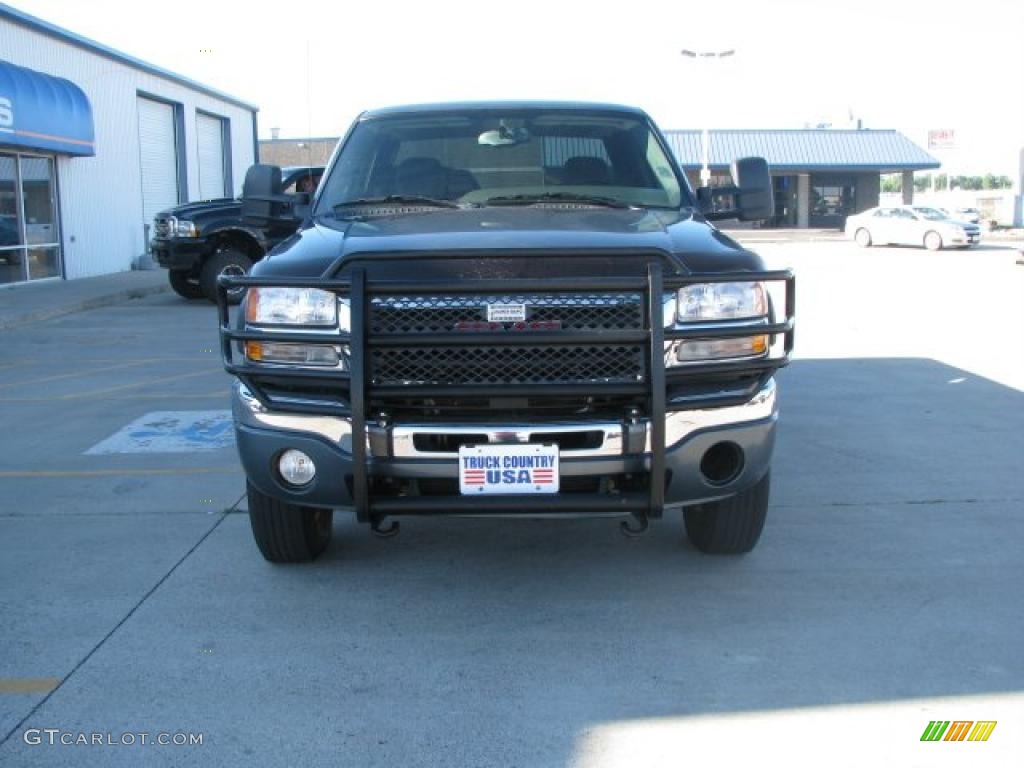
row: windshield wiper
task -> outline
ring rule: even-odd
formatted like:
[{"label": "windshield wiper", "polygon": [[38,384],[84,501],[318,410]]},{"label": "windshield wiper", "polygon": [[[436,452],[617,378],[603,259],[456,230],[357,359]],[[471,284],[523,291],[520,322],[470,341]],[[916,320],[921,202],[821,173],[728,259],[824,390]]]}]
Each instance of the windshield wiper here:
[{"label": "windshield wiper", "polygon": [[527,205],[552,201],[574,202],[578,203],[598,205],[607,207],[627,209],[637,207],[631,204],[611,197],[564,192],[549,192],[537,194],[522,194],[491,197],[486,200],[485,205]]},{"label": "windshield wiper", "polygon": [[461,208],[460,204],[450,200],[441,199],[424,196],[394,194],[383,196],[359,198],[342,202],[333,206],[332,210],[337,211],[352,207],[387,204],[406,204],[450,208]]}]

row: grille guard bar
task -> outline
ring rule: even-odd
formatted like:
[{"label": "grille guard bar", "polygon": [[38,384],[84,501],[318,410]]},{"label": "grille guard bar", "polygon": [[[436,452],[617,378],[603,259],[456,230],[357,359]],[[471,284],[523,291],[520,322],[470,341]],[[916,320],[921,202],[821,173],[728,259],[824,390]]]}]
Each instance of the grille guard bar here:
[{"label": "grille guard bar", "polygon": [[[649,498],[624,500],[611,506],[641,509],[658,518],[664,506],[665,411],[715,407],[742,403],[778,369],[790,363],[794,341],[795,315],[795,276],[791,270],[663,276],[660,262],[648,262],[646,276],[625,278],[474,280],[443,282],[368,281],[364,266],[354,266],[349,278],[220,276],[217,299],[221,354],[224,368],[242,382],[264,407],[278,410],[344,416],[352,420],[353,494],[357,519],[372,522],[391,512],[409,513],[410,501],[398,504],[383,500],[371,503],[365,438],[367,413],[370,393],[433,396],[611,395],[629,394],[646,396],[651,429]],[[487,344],[496,345],[537,344],[615,344],[627,341],[645,343],[647,380],[635,383],[428,385],[370,385],[366,363],[368,348],[398,343],[395,333],[370,335],[366,327],[370,296],[396,294],[552,293],[560,291],[640,291],[644,297],[645,331],[543,331],[526,334],[498,333],[409,335],[401,338],[402,345],[429,347]],[[741,281],[785,283],[784,319],[764,325],[664,328],[663,294],[694,284]],[[350,297],[350,332],[316,332],[232,328],[227,290],[240,287],[284,287],[317,288]],[[713,340],[753,335],[784,336],[781,354],[754,359],[699,363],[665,369],[665,342],[697,338]],[[261,365],[247,362],[244,353],[236,357],[236,342],[255,341],[348,345],[351,349],[349,371]],[[266,381],[318,381],[348,392],[347,404],[271,399],[254,376]],[[759,385],[730,390],[724,384],[720,395],[689,400],[685,396],[668,396],[669,385],[711,376],[756,377]]]}]

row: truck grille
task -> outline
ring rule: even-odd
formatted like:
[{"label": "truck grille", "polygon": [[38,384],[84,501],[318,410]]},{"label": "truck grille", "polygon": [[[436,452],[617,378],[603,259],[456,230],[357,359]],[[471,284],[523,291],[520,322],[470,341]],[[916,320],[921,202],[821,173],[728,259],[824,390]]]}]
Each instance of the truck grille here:
[{"label": "truck grille", "polygon": [[520,346],[382,347],[370,349],[371,381],[379,385],[424,384],[440,385],[491,384],[635,383],[645,380],[645,355],[642,345],[547,345],[525,344]]},{"label": "truck grille", "polygon": [[563,330],[589,331],[596,330],[639,330],[644,328],[643,294],[639,293],[618,292],[614,293],[444,296],[419,295],[375,297],[370,302],[369,333],[432,334],[454,332],[456,324],[487,321],[487,304],[522,304],[526,306],[526,321],[531,322],[558,322]]},{"label": "truck grille", "polygon": [[[521,337],[521,343],[506,345],[396,346],[369,346],[370,381],[379,385],[412,384],[439,385],[639,383],[645,380],[645,356],[642,344],[543,344],[507,324],[498,324]],[[486,322],[488,304],[524,304],[527,323],[549,323],[563,332],[585,332],[642,330],[645,326],[644,295],[640,292],[603,292],[599,293],[560,293],[451,295],[397,295],[373,297],[369,304],[369,334],[434,335],[465,335],[472,332],[474,324],[483,324],[486,330],[496,330]]]}]

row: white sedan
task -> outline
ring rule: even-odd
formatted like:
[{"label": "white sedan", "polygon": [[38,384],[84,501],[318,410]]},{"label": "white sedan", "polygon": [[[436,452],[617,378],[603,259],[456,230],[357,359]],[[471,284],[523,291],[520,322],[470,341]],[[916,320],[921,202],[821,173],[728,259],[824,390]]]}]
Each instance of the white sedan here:
[{"label": "white sedan", "polygon": [[845,233],[861,246],[866,247],[876,244],[900,244],[922,246],[931,250],[939,250],[945,247],[971,247],[980,241],[980,227],[976,224],[952,219],[939,209],[925,206],[902,205],[877,207],[846,218]]}]

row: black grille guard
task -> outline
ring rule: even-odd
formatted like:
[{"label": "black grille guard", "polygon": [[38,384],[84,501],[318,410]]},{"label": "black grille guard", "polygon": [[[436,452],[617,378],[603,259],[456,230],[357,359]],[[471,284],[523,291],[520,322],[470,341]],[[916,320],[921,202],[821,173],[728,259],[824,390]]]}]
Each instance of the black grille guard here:
[{"label": "black grille guard", "polygon": [[[636,395],[645,397],[651,425],[650,493],[631,493],[612,498],[595,494],[576,500],[593,508],[660,516],[664,503],[665,412],[736,405],[747,401],[776,370],[790,363],[794,341],[795,315],[795,276],[791,270],[754,271],[663,276],[661,263],[651,261],[645,276],[601,278],[420,281],[368,280],[364,267],[354,266],[348,278],[221,276],[218,280],[218,310],[221,353],[225,369],[239,379],[265,408],[277,410],[348,417],[352,421],[353,489],[357,518],[366,521],[390,514],[410,514],[439,505],[437,499],[383,499],[370,502],[366,442],[367,411],[370,396],[498,396]],[[479,332],[463,334],[401,334],[370,334],[367,325],[369,298],[378,295],[413,294],[508,294],[640,290],[645,298],[645,329],[640,331],[604,330],[540,331],[527,333]],[[368,379],[368,349],[400,343],[408,347],[449,347],[455,345],[618,345],[626,342],[643,343],[646,353],[646,380],[633,383],[604,383],[492,384],[444,386],[415,384],[375,385]],[[231,326],[227,291],[239,287],[289,287],[322,289],[350,298],[350,331],[306,332],[296,331],[236,329]],[[727,324],[664,329],[664,295],[688,285],[741,281],[785,284],[785,316],[780,322],[732,327]],[[253,341],[342,345],[350,347],[349,370],[296,368],[249,363],[235,348],[235,342]],[[772,344],[766,357],[691,364],[665,369],[665,342],[690,339],[719,339],[782,334],[782,353]],[[337,391],[338,402],[295,401],[267,396],[267,381],[315,381]],[[671,387],[711,376],[753,377],[753,383],[712,395],[666,397]],[[533,506],[553,509],[553,499],[536,497],[494,498],[494,505],[525,510]],[[451,511],[469,511],[469,503],[480,506],[481,498],[445,497],[442,506]]]}]

